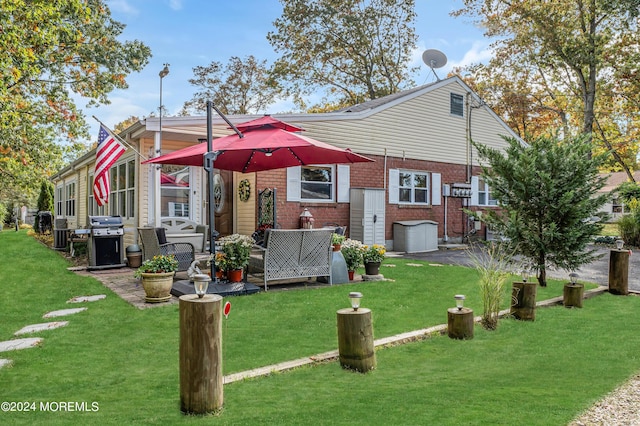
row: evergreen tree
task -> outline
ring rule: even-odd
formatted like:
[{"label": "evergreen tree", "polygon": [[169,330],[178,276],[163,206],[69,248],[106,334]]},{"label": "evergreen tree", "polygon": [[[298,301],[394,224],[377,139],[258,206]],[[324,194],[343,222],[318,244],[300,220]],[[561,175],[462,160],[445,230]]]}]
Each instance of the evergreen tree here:
[{"label": "evergreen tree", "polygon": [[51,182],[47,180],[43,180],[41,183],[40,194],[37,203],[37,207],[38,211],[48,211],[53,212],[54,202],[54,190],[53,186]]},{"label": "evergreen tree", "polygon": [[510,144],[504,152],[474,142],[484,166],[482,175],[502,209],[485,214],[484,220],[516,246],[516,250],[537,274],[539,284],[546,287],[546,267],[550,266],[572,271],[596,258],[595,251],[586,246],[600,230],[602,225],[590,220],[607,200],[608,195],[597,193],[605,185],[605,178],[599,175],[598,167],[604,160],[603,156],[594,156],[590,158],[591,148],[588,137],[580,137],[560,142],[554,138],[540,137],[527,144],[513,138],[504,138]]}]

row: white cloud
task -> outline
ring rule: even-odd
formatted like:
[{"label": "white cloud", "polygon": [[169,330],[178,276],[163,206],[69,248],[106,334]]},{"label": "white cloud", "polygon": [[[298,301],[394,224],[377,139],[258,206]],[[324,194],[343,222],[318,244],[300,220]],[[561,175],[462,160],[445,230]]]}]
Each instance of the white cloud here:
[{"label": "white cloud", "polygon": [[112,12],[118,12],[126,15],[130,15],[134,16],[139,14],[139,11],[134,7],[126,0],[108,0],[108,5]]},{"label": "white cloud", "polygon": [[170,0],[169,3],[170,8],[173,10],[181,10],[183,6],[182,1],[183,0]]},{"label": "white cloud", "polygon": [[466,51],[462,59],[458,61],[450,61],[451,67],[465,66],[477,63],[485,63],[492,58],[493,54],[490,47],[488,42],[483,40],[478,40],[473,42],[470,50]]}]

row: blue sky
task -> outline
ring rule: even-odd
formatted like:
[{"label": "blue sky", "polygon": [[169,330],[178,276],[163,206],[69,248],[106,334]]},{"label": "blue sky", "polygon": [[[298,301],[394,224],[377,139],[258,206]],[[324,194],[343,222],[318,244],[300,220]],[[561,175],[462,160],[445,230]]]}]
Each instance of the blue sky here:
[{"label": "blue sky", "polygon": [[[84,109],[87,116],[94,115],[110,127],[132,115],[142,118],[158,111],[160,86],[159,73],[165,63],[170,64],[170,74],[163,79],[163,101],[168,115],[175,115],[196,90],[187,82],[193,75],[193,67],[207,65],[214,60],[226,64],[231,56],[245,57],[249,55],[272,62],[277,56],[266,39],[267,33],[273,30],[272,22],[282,14],[282,6],[278,0],[107,0],[114,19],[127,25],[122,38],[128,40],[139,39],[151,48],[152,56],[148,65],[139,73],[128,76],[129,89],[110,93],[111,104],[97,108]],[[421,71],[415,82],[420,85],[435,81],[435,76],[421,60],[422,52],[427,49],[439,49],[448,56],[448,65],[436,71],[442,79],[455,66],[486,61],[489,57],[489,42],[468,18],[452,18],[448,13],[462,7],[461,0],[416,0],[418,47],[415,52],[413,65],[420,65]],[[292,109],[291,104],[284,100],[265,113],[276,113]],[[89,117],[92,141],[97,139],[98,124]]]}]

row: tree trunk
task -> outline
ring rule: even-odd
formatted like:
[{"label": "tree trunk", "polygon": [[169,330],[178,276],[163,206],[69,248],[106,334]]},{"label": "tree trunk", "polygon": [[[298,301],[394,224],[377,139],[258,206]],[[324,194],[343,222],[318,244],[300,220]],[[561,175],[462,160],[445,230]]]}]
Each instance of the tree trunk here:
[{"label": "tree trunk", "polygon": [[541,287],[545,287],[547,286],[546,275],[546,269],[543,265],[539,270],[538,277],[537,275],[538,282]]},{"label": "tree trunk", "polygon": [[564,285],[563,292],[563,305],[566,307],[575,307],[582,308],[583,304],[584,288],[584,284],[574,284],[568,283]]},{"label": "tree trunk", "polygon": [[510,312],[516,319],[534,321],[535,319],[537,284],[532,282],[514,282],[512,286],[512,304]]},{"label": "tree trunk", "polygon": [[624,295],[628,295],[628,283],[629,261],[629,252],[626,250],[611,250],[610,254],[609,273],[609,278],[608,282],[609,286],[609,291],[611,294]]},{"label": "tree trunk", "polygon": [[459,309],[457,308],[450,308],[448,311],[448,336],[453,339],[472,339],[474,332],[473,310],[466,308]]},{"label": "tree trunk", "polygon": [[179,361],[181,410],[186,413],[202,414],[212,412],[221,408],[223,404],[222,345],[221,339],[222,331],[222,297],[218,295],[206,295],[200,299],[197,295],[183,295],[179,300],[180,339],[179,344]]},{"label": "tree trunk", "polygon": [[356,311],[350,308],[337,310],[337,324],[340,365],[344,368],[351,369],[364,373],[376,367],[376,357],[374,347],[374,342],[371,310],[364,308],[360,308]]}]

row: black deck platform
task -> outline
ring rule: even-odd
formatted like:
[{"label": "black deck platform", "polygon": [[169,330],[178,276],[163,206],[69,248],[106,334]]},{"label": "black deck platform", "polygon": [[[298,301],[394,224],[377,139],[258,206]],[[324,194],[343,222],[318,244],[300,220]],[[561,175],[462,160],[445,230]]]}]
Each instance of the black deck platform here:
[{"label": "black deck platform", "polygon": [[[260,291],[260,288],[253,284],[245,282],[234,283],[226,282],[222,282],[217,284],[210,283],[207,290],[207,294],[217,294],[221,296],[233,296],[254,294]],[[174,282],[171,290],[171,294],[177,297],[187,294],[195,294],[195,289],[193,283],[188,280],[180,280]]]}]

